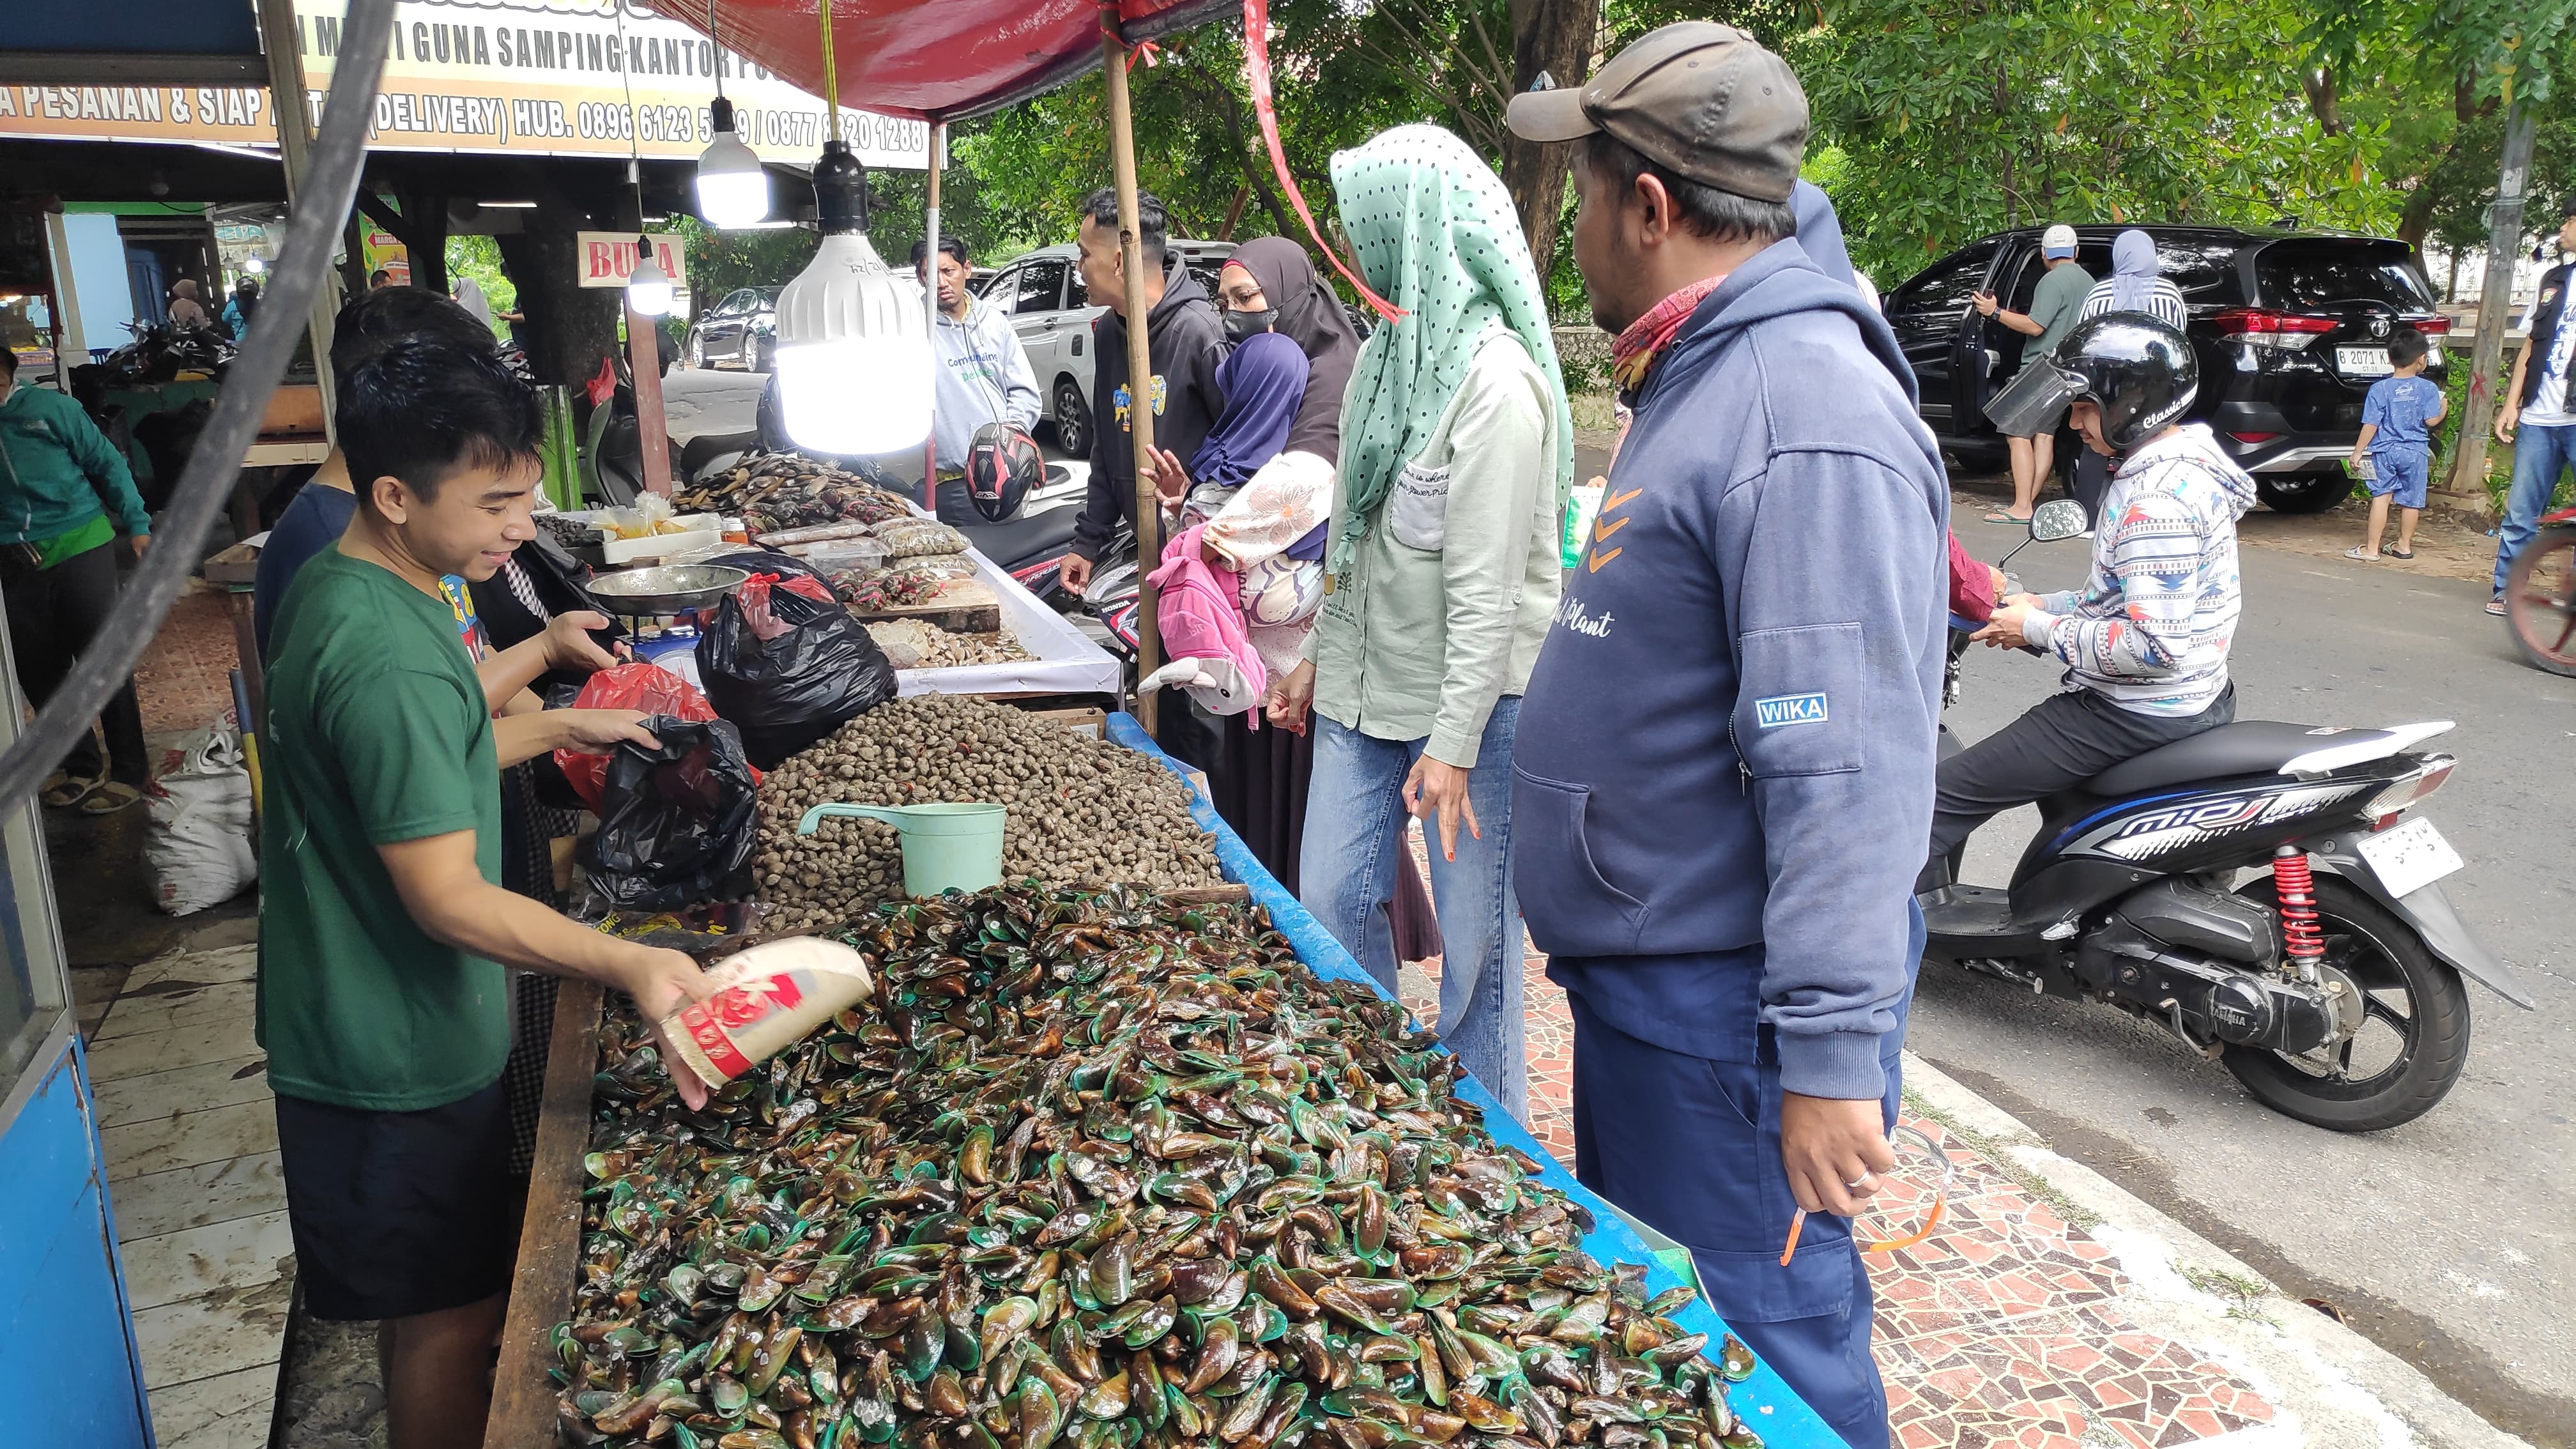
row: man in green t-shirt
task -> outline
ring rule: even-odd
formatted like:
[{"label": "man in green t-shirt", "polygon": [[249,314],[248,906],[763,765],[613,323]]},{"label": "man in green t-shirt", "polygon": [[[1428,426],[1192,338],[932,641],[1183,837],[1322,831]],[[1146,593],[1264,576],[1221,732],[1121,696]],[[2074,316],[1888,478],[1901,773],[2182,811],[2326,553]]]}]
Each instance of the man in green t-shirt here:
[{"label": "man in green t-shirt", "polygon": [[[2046,267],[2026,313],[2002,309],[1994,293],[1979,293],[1974,300],[1979,312],[2032,339],[2023,347],[2024,366],[2051,355],[2078,319],[2084,299],[2094,284],[2094,278],[2074,260],[2078,240],[2072,226],[2056,223],[2043,232],[2042,247]],[[2015,495],[2011,508],[1988,513],[1987,521],[2027,522],[2032,516],[2039,488],[2050,473],[2056,423],[2053,418],[2031,436],[2007,438]]]},{"label": "man in green t-shirt", "polygon": [[[440,577],[489,578],[529,536],[541,419],[536,396],[485,349],[425,335],[396,342],[342,379],[337,424],[359,504],[342,538],[299,572],[274,623],[268,691],[258,1032],[268,1058],[301,1292],[317,1318],[386,1321],[388,1430],[393,1447],[479,1444],[513,1254],[508,1127],[500,1076],[512,1033],[503,966],[595,979],[630,993],[646,1021],[658,1021],[711,990],[688,956],[604,937],[500,886],[500,768],[558,747],[606,750],[627,739],[651,743],[637,712],[565,710],[493,718],[539,668],[596,666],[598,651],[571,626],[476,666],[462,644]],[[681,1095],[702,1105],[704,1091],[683,1072]]]}]

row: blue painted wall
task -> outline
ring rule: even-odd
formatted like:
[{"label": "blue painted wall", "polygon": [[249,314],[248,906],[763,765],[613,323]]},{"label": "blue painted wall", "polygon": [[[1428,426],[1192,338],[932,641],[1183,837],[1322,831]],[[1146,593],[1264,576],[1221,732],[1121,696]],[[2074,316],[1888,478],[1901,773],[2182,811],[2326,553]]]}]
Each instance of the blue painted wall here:
[{"label": "blue painted wall", "polygon": [[105,1171],[76,1040],[49,1063],[32,1066],[42,1082],[0,1138],[0,1318],[0,1360],[10,1367],[0,1380],[17,1384],[4,1415],[10,1443],[83,1446],[87,1449],[145,1449],[152,1441],[104,1189]]},{"label": "blue painted wall", "polygon": [[0,4],[0,51],[28,50],[115,53],[148,52],[248,56],[260,55],[253,5],[249,0],[119,0],[107,5]]}]

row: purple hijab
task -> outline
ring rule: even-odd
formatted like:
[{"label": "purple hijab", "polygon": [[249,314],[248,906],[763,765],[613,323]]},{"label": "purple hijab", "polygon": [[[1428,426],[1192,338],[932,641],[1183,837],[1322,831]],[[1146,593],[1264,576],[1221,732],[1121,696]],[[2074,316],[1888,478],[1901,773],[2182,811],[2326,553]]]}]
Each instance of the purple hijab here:
[{"label": "purple hijab", "polygon": [[1309,363],[1298,343],[1282,333],[1256,334],[1237,344],[1216,373],[1225,401],[1223,410],[1188,465],[1194,482],[1230,489],[1238,488],[1282,450],[1306,393]]}]

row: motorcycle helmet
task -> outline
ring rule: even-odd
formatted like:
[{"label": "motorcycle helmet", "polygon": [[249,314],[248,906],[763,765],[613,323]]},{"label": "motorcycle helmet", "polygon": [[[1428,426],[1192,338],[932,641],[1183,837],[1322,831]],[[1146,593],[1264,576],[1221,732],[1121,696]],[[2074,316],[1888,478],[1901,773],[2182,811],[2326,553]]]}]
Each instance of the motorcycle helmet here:
[{"label": "motorcycle helmet", "polygon": [[2195,351],[2182,332],[2141,312],[2112,312],[2081,321],[2061,342],[2054,365],[2065,377],[2066,401],[2091,400],[2101,409],[2103,438],[2116,452],[2127,453],[2181,417],[2196,398],[2198,369]]},{"label": "motorcycle helmet", "polygon": [[979,428],[972,440],[964,467],[967,491],[976,508],[987,521],[1000,522],[1013,516],[1044,474],[1044,462],[1038,448],[1026,433],[1001,423],[989,423]]}]

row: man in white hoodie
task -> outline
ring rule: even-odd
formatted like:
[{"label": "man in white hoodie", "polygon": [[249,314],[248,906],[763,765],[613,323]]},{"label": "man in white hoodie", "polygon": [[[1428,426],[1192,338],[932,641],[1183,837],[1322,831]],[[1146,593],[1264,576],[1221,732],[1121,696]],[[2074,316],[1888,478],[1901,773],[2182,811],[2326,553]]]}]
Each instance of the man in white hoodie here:
[{"label": "man in white hoodie", "polygon": [[2253,482],[2216,444],[2207,425],[2179,422],[2196,395],[2197,369],[2191,345],[2179,330],[2145,312],[2117,311],[2077,323],[2047,365],[2059,369],[2072,422],[2093,451],[2117,459],[2095,531],[2092,567],[2085,588],[2046,595],[2017,594],[2000,604],[1976,637],[1998,647],[2030,646],[2064,663],[2066,689],[1938,767],[1931,843],[1937,863],[1994,814],[2068,788],[2132,757],[2233,720],[2236,702],[2226,660],[2242,608],[2234,523],[2255,500]]},{"label": "man in white hoodie", "polygon": [[[936,278],[939,313],[933,344],[939,361],[935,395],[936,466],[945,474],[963,468],[977,430],[996,421],[1026,433],[1039,419],[1043,401],[1030,363],[1007,317],[969,292],[970,261],[967,247],[955,237],[941,237]],[[923,287],[934,285],[927,268],[924,243],[913,244],[911,262]]]}]

